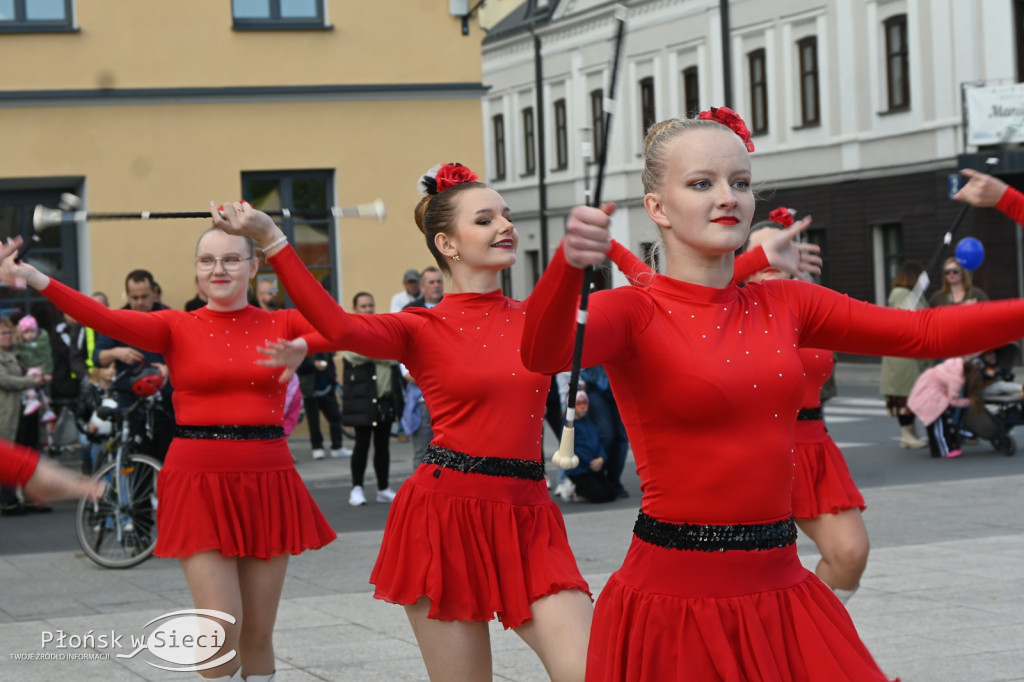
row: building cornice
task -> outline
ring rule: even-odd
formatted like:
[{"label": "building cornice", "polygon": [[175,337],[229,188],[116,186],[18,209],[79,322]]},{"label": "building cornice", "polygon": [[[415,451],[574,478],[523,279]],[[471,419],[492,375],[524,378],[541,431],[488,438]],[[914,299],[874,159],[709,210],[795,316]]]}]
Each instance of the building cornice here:
[{"label": "building cornice", "polygon": [[490,88],[482,83],[461,83],[355,84],[303,85],[299,86],[253,86],[97,89],[0,90],[0,107],[77,106],[95,106],[279,102],[410,100],[433,99],[480,99]]}]

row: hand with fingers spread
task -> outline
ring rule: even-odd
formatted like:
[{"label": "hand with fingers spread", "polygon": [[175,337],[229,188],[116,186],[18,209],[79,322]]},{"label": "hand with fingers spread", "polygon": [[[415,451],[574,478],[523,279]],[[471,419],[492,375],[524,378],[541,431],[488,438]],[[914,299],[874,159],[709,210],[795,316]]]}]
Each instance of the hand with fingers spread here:
[{"label": "hand with fingers spread", "polygon": [[764,241],[762,245],[769,263],[773,267],[790,273],[801,279],[810,279],[810,274],[820,274],[822,262],[820,255],[820,246],[810,243],[797,241],[799,236],[809,227],[812,221],[811,216],[806,216],[788,228],[776,231],[779,233]]},{"label": "hand with fingers spread", "polygon": [[214,226],[229,234],[251,238],[264,254],[270,255],[281,245],[285,243],[284,234],[269,215],[252,207],[248,202],[231,202],[219,206],[211,201],[210,210]]},{"label": "hand with fingers spread", "polygon": [[952,198],[976,207],[994,207],[1001,199],[1007,188],[1007,184],[995,177],[974,169],[964,169],[959,172],[969,180]]},{"label": "hand with fingers spread", "polygon": [[267,359],[259,361],[258,364],[271,367],[280,366],[285,368],[278,380],[283,384],[288,382],[308,353],[308,345],[302,337],[290,340],[280,339],[276,342],[268,342],[265,346],[258,349],[261,354],[266,355]]},{"label": "hand with fingers spread", "polygon": [[578,206],[572,210],[566,225],[566,236],[563,242],[563,247],[566,260],[575,267],[581,268],[603,263],[611,246],[609,227],[611,222],[610,216],[614,213],[615,203],[608,202],[598,208],[587,206]]}]

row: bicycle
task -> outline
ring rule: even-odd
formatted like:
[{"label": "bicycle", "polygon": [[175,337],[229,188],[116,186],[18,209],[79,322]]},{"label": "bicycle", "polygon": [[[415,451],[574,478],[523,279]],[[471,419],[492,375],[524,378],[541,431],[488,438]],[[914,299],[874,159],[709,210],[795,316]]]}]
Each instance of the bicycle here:
[{"label": "bicycle", "polygon": [[140,564],[152,555],[157,540],[156,511],[158,505],[156,483],[161,463],[153,457],[132,452],[138,441],[132,427],[132,415],[141,411],[144,417],[146,437],[153,438],[153,414],[162,408],[155,402],[164,380],[157,370],[143,374],[133,385],[133,391],[138,397],[131,406],[122,411],[106,404],[95,411],[98,418],[112,422],[111,435],[105,446],[106,463],[96,463],[97,468],[92,479],[106,483],[102,496],[94,501],[84,499],[79,502],[76,514],[76,536],[85,554],[96,563],[106,568],[123,569]]}]

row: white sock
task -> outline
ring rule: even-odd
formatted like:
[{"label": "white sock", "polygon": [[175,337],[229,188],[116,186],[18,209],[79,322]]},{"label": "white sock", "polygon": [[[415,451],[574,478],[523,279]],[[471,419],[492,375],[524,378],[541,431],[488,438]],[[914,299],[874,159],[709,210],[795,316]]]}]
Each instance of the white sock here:
[{"label": "white sock", "polygon": [[846,589],[836,588],[832,590],[835,594],[844,605],[848,602],[857,591],[859,589],[859,585],[852,589]]}]

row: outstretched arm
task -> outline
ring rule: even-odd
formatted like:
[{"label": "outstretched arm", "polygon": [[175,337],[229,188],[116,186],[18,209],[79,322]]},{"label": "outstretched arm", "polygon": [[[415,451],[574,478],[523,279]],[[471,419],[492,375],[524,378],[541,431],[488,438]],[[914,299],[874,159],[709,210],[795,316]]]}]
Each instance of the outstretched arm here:
[{"label": "outstretched arm", "polygon": [[82,324],[102,334],[136,347],[155,352],[164,352],[170,337],[167,321],[160,313],[146,313],[129,310],[112,310],[92,298],[74,290],[40,272],[30,264],[16,260],[21,241],[19,237],[0,247],[0,280],[16,287],[31,286],[52,301],[61,311],[66,312]]},{"label": "outstretched arm", "polygon": [[782,288],[784,299],[800,308],[798,316],[802,321],[799,345],[867,355],[927,358],[963,356],[1001,346],[1024,336],[1024,299],[1013,299],[958,306],[943,306],[921,310],[904,310],[872,305],[815,285],[783,279],[774,284]]},{"label": "outstretched arm", "polygon": [[97,498],[103,488],[103,483],[77,476],[52,461],[41,459],[35,451],[0,440],[0,481],[9,486],[22,486],[27,497],[36,502],[45,502],[58,499],[69,499],[81,497]]}]

